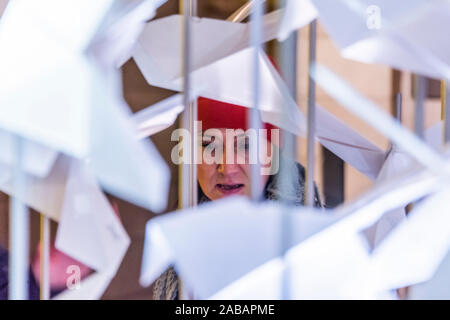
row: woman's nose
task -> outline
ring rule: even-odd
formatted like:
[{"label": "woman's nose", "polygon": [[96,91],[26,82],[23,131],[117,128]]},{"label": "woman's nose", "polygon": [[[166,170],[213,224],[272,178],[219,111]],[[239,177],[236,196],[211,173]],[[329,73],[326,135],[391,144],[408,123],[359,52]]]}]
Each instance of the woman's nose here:
[{"label": "woman's nose", "polygon": [[222,156],[222,163],[217,164],[217,170],[219,173],[226,174],[231,174],[239,171],[239,166],[237,163],[236,154],[232,159],[228,159],[228,162],[227,159],[226,152],[224,149]]}]

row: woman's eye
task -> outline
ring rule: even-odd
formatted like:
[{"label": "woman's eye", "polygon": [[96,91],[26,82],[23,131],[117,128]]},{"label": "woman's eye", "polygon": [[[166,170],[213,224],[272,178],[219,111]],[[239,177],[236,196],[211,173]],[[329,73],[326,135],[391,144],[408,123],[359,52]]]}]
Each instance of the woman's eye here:
[{"label": "woman's eye", "polygon": [[243,150],[247,151],[248,149],[249,151],[249,144],[247,143],[238,143],[237,146],[238,150],[242,151]]}]

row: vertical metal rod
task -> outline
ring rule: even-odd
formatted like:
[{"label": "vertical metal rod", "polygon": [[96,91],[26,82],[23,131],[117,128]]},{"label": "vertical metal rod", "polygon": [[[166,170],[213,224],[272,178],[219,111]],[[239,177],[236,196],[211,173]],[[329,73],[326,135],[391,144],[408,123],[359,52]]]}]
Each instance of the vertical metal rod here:
[{"label": "vertical metal rod", "polygon": [[23,171],[23,139],[17,136],[15,153],[16,157],[14,173],[14,191],[15,196],[11,198],[10,217],[10,248],[9,271],[9,299],[14,300],[24,300],[28,299],[29,254],[29,215],[27,207],[20,199],[24,192],[25,182],[25,175]]},{"label": "vertical metal rod", "polygon": [[[261,126],[261,121],[259,111],[260,89],[260,69],[259,62],[262,37],[262,26],[263,4],[263,0],[254,0],[251,13],[251,20],[250,24],[251,34],[251,45],[254,49],[254,54],[252,64],[252,75],[253,108],[250,109],[249,124],[249,128],[254,129],[258,134]],[[251,166],[251,199],[255,201],[259,200],[261,196],[259,187],[262,183],[262,178],[260,173],[259,154],[260,149],[259,136],[257,133],[258,137],[255,142],[257,143],[256,149],[258,153],[258,163]]]},{"label": "vertical metal rod", "polygon": [[196,206],[198,201],[198,186],[197,177],[198,179],[197,170],[197,156],[198,142],[197,127],[196,123],[198,116],[198,112],[197,101],[195,100],[190,103],[191,114],[191,118],[190,129],[192,141],[191,148],[191,163],[190,170],[191,174],[190,199],[190,206]]},{"label": "vertical metal rod", "polygon": [[[185,109],[181,117],[181,128],[189,130],[190,141],[189,150],[183,149],[183,162],[179,167],[179,187],[178,185],[179,205],[180,209],[189,207],[197,204],[197,167],[195,162],[197,149],[197,138],[196,128],[194,124],[197,119],[197,102],[192,102],[191,93],[191,72],[192,68],[191,53],[191,30],[192,16],[197,14],[197,0],[180,0],[179,7],[183,14],[183,55],[183,101]],[[184,300],[189,298],[189,293],[185,290],[181,278],[179,281],[179,297]],[[185,151],[189,151],[188,158]],[[182,146],[188,146],[184,142]]]},{"label": "vertical metal rod", "polygon": [[50,300],[50,219],[42,213],[40,219],[40,241],[41,245],[40,258],[40,296],[41,300]]},{"label": "vertical metal rod", "polygon": [[442,83],[441,97],[442,107],[443,132],[443,140],[444,144],[448,143],[450,140],[450,99],[447,98],[450,96],[450,89],[447,80],[443,80]]},{"label": "vertical metal rod", "polygon": [[[282,135],[282,146],[281,146],[283,157],[280,157],[280,194],[285,195],[292,194],[296,187],[294,184],[299,180],[299,173],[296,166],[291,164],[295,161],[297,154],[297,137],[288,131],[283,130]],[[297,98],[297,43],[298,33],[294,32],[282,43],[280,43],[280,62],[282,75],[285,80],[289,93],[296,102]],[[289,207],[282,211],[281,236],[281,256],[284,256],[292,244],[291,215]],[[282,286],[281,299],[286,300],[290,298],[290,284],[291,280],[289,264],[285,263],[282,278]],[[288,120],[289,115],[287,111],[283,111],[284,120]],[[286,0],[281,1],[283,7],[286,7]]]},{"label": "vertical metal rod", "polygon": [[[196,0],[185,0],[182,2],[183,20],[183,91],[183,100],[185,109],[181,117],[181,128],[189,130],[190,136],[190,150],[183,149],[183,164],[180,165],[181,174],[179,174],[180,181],[179,182],[179,199],[179,208],[187,208],[192,204],[193,194],[192,189],[193,184],[192,177],[193,179],[192,169],[194,165],[192,161],[193,154],[192,150],[194,147],[193,138],[194,134],[192,131],[193,116],[192,112],[190,92],[191,84],[191,18],[191,14],[194,10],[193,2]],[[189,144],[182,144],[185,146]]]},{"label": "vertical metal rod", "polygon": [[427,86],[427,82],[426,78],[420,75],[416,75],[415,88],[415,113],[414,126],[414,130],[417,136],[423,139],[424,137],[424,103],[426,98]]},{"label": "vertical metal rod", "polygon": [[[315,95],[316,92],[315,87],[315,82],[309,73],[308,80],[308,100],[307,123],[307,153],[306,176],[306,198],[305,204],[308,206],[314,206],[315,197],[314,176],[314,169],[315,129],[316,114],[315,107],[316,102]],[[309,68],[316,60],[316,39],[317,35],[316,28],[317,21],[315,20],[310,23],[309,30]]]},{"label": "vertical metal rod", "polygon": [[[190,97],[190,105],[189,103],[190,111],[190,119],[191,145],[191,154],[190,177],[190,206],[196,206],[198,201],[197,174],[197,157],[198,139],[196,122],[198,117],[197,106],[197,100],[192,100],[192,97]],[[197,16],[197,0],[189,0],[189,16]],[[190,66],[189,71],[191,70],[191,60],[189,63]],[[191,41],[191,36],[188,40]],[[191,52],[189,57],[192,57]]]},{"label": "vertical metal rod", "polygon": [[399,123],[402,123],[402,95],[399,91],[396,96],[396,114],[395,116]]}]

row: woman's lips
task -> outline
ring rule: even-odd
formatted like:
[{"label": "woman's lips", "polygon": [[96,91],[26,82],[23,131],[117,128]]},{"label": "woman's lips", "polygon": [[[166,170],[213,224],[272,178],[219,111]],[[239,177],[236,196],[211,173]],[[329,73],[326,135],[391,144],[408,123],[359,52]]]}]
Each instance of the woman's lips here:
[{"label": "woman's lips", "polygon": [[216,184],[216,189],[225,195],[229,195],[233,194],[238,193],[242,190],[243,190],[244,184]]}]

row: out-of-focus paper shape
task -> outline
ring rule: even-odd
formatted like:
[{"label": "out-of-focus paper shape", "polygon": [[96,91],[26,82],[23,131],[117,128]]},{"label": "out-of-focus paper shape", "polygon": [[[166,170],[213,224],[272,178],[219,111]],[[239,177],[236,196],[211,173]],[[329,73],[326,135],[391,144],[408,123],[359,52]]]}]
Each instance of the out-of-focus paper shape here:
[{"label": "out-of-focus paper shape", "polygon": [[450,299],[450,255],[448,252],[447,255],[432,278],[428,281],[415,285],[411,286],[408,290],[408,299],[415,300],[423,300],[427,299],[436,300],[446,300]]},{"label": "out-of-focus paper shape", "polygon": [[[252,107],[251,81],[252,77],[251,68],[242,68],[242,66],[250,66],[253,58],[253,49],[249,48],[248,25],[210,19],[200,19],[193,22],[193,60],[192,86],[197,90],[199,95],[214,99],[248,107]],[[180,26],[181,16],[171,16],[148,23],[140,38],[133,55],[135,60],[149,84],[178,91],[182,90],[181,60],[177,50],[181,50]],[[319,141],[340,157],[372,179],[376,177],[384,159],[384,152],[362,137],[324,109],[318,107],[317,134]],[[305,136],[306,120],[291,96],[278,72],[265,54],[261,53],[260,59],[261,89],[261,115],[263,120],[300,136]],[[279,17],[279,11],[265,16],[266,40],[274,36]],[[291,117],[284,117],[282,113],[288,113]],[[218,41],[217,33],[222,35]]]},{"label": "out-of-focus paper shape", "polygon": [[272,201],[261,204],[253,204],[248,200],[239,197],[235,197],[206,204],[196,208],[170,214],[152,219],[147,224],[141,279],[141,284],[148,287],[170,264],[174,264],[177,271],[183,279],[186,286],[194,291],[199,298],[207,298],[237,279],[266,262],[280,255],[281,249],[281,236],[282,210],[289,210],[290,224],[293,244],[300,242],[329,225],[335,222],[337,218],[318,210],[303,208],[290,208],[282,207]]},{"label": "out-of-focus paper shape", "polygon": [[[394,145],[391,149],[375,183],[378,184],[384,181],[400,177],[408,171],[421,169],[421,166],[400,150]],[[367,230],[366,234],[372,247],[376,247],[386,236],[394,228],[402,221],[405,216],[405,211],[403,207],[395,210],[388,212],[372,227]],[[442,151],[442,122],[438,122],[438,123],[425,131],[425,141],[437,151]]]},{"label": "out-of-focus paper shape", "polygon": [[[91,142],[92,148],[88,158],[88,162],[103,188],[109,192],[145,208],[158,212],[166,208],[170,177],[169,170],[166,163],[150,140],[140,140],[136,135],[136,127],[132,120],[131,112],[125,104],[114,106],[111,100],[109,105],[106,99],[104,108],[92,108],[92,117],[96,120],[91,127]],[[117,87],[117,95],[121,92]]]},{"label": "out-of-focus paper shape", "polygon": [[[14,195],[32,208],[45,214],[52,219],[59,222],[56,244],[57,248],[63,252],[95,270],[97,272],[81,282],[81,288],[76,290],[64,292],[61,297],[66,297],[70,299],[98,299],[106,288],[119,266],[129,244],[129,239],[115,213],[111,207],[102,191],[96,182],[91,170],[85,162],[60,154],[48,177],[40,178],[26,175],[24,195]],[[9,179],[0,183],[0,189],[10,195],[13,188],[13,180],[10,174]],[[91,291],[91,287],[96,289]]]},{"label": "out-of-focus paper shape", "polygon": [[387,137],[406,153],[426,168],[435,173],[440,175],[445,174],[450,174],[450,164],[437,152],[431,147],[395,121],[394,118],[383,112],[371,101],[360,94],[343,80],[322,65],[314,64],[311,73],[312,76],[318,84],[334,98],[345,108],[372,126]]},{"label": "out-of-focus paper shape", "polygon": [[425,131],[425,141],[432,147],[437,151],[442,152],[444,151],[443,132],[443,121],[439,121]]},{"label": "out-of-focus paper shape", "polygon": [[39,212],[43,213],[55,221],[59,221],[60,216],[65,198],[66,184],[71,160],[66,156],[59,156],[52,168],[49,174],[45,177],[40,178],[30,174],[25,174],[25,179],[24,183],[23,194],[15,194],[13,175],[10,167],[0,164],[0,171],[4,178],[0,180],[0,190],[21,200],[28,206]]},{"label": "out-of-focus paper shape", "polygon": [[117,271],[129,245],[130,240],[118,217],[97,184],[94,176],[87,167],[80,163],[74,163],[71,168],[66,188],[66,196],[58,229],[56,241],[56,247],[79,261],[97,271],[81,283],[79,289],[67,290],[56,299],[98,299],[104,291]]},{"label": "out-of-focus paper shape", "polygon": [[121,0],[114,1],[106,16],[105,16],[96,36],[91,43],[90,48],[97,55],[99,59],[108,65],[112,64],[118,67],[131,58],[131,54],[137,39],[142,31],[147,21],[154,17],[157,8],[168,0]]},{"label": "out-of-focus paper shape", "polygon": [[377,177],[385,159],[385,152],[362,136],[356,131],[337,118],[320,105],[316,105],[316,136],[320,143],[343,160],[368,177],[373,180]]},{"label": "out-of-focus paper shape", "polygon": [[[165,208],[169,179],[168,168],[154,146],[148,141],[139,141],[131,115],[123,99],[119,73],[115,67],[127,55],[138,35],[137,31],[163,1],[99,0],[94,2],[86,0],[44,0],[37,2],[18,0],[9,3],[0,23],[0,128],[14,137],[2,136],[13,141],[19,137],[24,140],[30,157],[25,160],[26,184],[24,194],[13,194],[28,205],[56,220],[61,220],[57,243],[59,249],[96,270],[96,274],[88,278],[80,290],[63,294],[64,297],[99,298],[116,271],[129,244],[129,239],[102,192],[96,181],[107,191],[141,206],[157,211]],[[11,151],[9,147],[1,157],[1,186],[11,194]],[[45,156],[43,165],[34,163],[42,158],[38,155]],[[60,157],[53,163],[56,152],[60,152]]]},{"label": "out-of-focus paper shape", "polygon": [[[384,297],[387,291],[382,289],[392,289],[396,287],[386,288],[379,288],[373,280],[375,270],[371,267],[372,259],[369,253],[369,248],[365,246],[361,231],[374,223],[386,212],[405,205],[424,195],[429,194],[442,188],[437,178],[422,170],[418,172],[414,172],[401,179],[397,179],[378,186],[349,206],[344,207],[339,211],[350,212],[349,216],[340,220],[334,225],[312,237],[291,250],[287,255],[288,264],[291,269],[292,288],[292,296],[298,299],[307,298],[327,298],[356,299],[367,298],[372,299]],[[387,239],[379,245],[384,245]]]},{"label": "out-of-focus paper shape", "polygon": [[177,94],[146,108],[134,114],[133,119],[137,126],[138,134],[138,138],[146,138],[167,128],[173,124],[180,113],[184,110],[183,97],[181,94]]},{"label": "out-of-focus paper shape", "polygon": [[7,5],[9,0],[0,0],[0,19]]},{"label": "out-of-focus paper shape", "polygon": [[[24,162],[23,166],[25,172],[38,177],[44,177],[48,175],[57,157],[57,152],[37,143],[28,140],[24,142]],[[0,163],[7,166],[12,167],[16,163],[15,158],[15,145],[17,140],[16,136],[6,131],[0,129],[0,144],[1,148],[0,155]]]},{"label": "out-of-focus paper shape", "polygon": [[280,29],[278,35],[278,39],[281,41],[285,40],[290,34],[291,32],[301,28],[309,23],[317,17],[318,13],[315,7],[311,2],[311,0],[287,0],[285,9],[284,10],[284,15],[281,22]]},{"label": "out-of-focus paper shape", "polygon": [[448,186],[440,191],[419,203],[409,214],[407,219],[401,224],[373,252],[371,269],[373,285],[378,287],[379,291],[407,286],[413,284],[420,283],[430,279],[449,251],[450,243],[450,231],[449,226],[450,218],[445,209],[450,193]]},{"label": "out-of-focus paper shape", "polygon": [[[392,148],[375,182],[377,184],[391,179],[395,179],[400,176],[406,171],[411,168],[411,164],[421,168],[415,164],[411,158],[395,148]],[[373,248],[377,246],[385,237],[385,236],[401,222],[405,216],[405,212],[404,208],[399,208],[385,213],[375,225],[369,228],[366,232],[370,246]]]},{"label": "out-of-focus paper shape", "polygon": [[[391,299],[395,297],[387,290],[382,290],[371,282],[370,276],[374,271],[370,268],[371,262],[370,249],[361,233],[365,229],[375,223],[384,213],[405,205],[423,196],[440,190],[443,185],[438,178],[423,170],[412,171],[402,177],[377,184],[374,188],[352,203],[334,210],[331,214],[341,217],[337,222],[311,236],[290,249],[283,260],[279,258],[273,259],[242,277],[210,298],[215,299],[281,299],[280,282],[283,272],[288,272],[290,286],[289,297],[293,299],[360,299],[364,298],[379,299]],[[267,283],[269,287],[261,288],[261,282]]]},{"label": "out-of-focus paper shape", "polygon": [[[248,107],[252,106],[252,92],[249,88],[252,76],[251,68],[241,68],[253,58],[253,48],[249,48],[249,25],[213,19],[202,18],[193,20],[192,31],[192,44],[193,70],[191,75],[192,87],[200,95],[205,97]],[[133,57],[147,81],[151,85],[182,92],[182,61],[179,52],[181,52],[181,36],[182,16],[175,15],[169,17],[156,20],[147,24],[134,50]],[[288,95],[285,99],[277,83],[282,78],[272,76],[277,72],[263,53],[260,57],[262,82],[261,95],[261,111],[263,120],[269,119],[276,125],[280,126],[294,133],[299,133],[299,127],[304,128],[305,119],[292,99]],[[279,10],[264,16],[264,41],[272,39],[276,36],[277,28],[281,16]],[[282,119],[281,105],[285,105],[285,111],[290,113],[290,119],[284,123],[279,123]]]},{"label": "out-of-focus paper shape", "polygon": [[118,72],[115,67],[97,59],[90,46],[101,38],[106,48],[115,48],[111,42],[118,41],[114,36],[119,31],[116,23],[122,26],[121,17],[130,22],[135,13],[143,19],[134,22],[142,27],[144,12],[149,13],[149,8],[162,1],[141,1],[137,2],[102,0],[92,3],[86,0],[67,1],[45,0],[31,4],[25,0],[10,2],[0,24],[0,41],[2,48],[0,55],[0,68],[2,76],[0,80],[0,127],[16,135],[79,159],[89,159],[91,167],[105,190],[129,201],[155,211],[160,211],[165,207],[169,180],[169,171],[164,161],[150,141],[138,141],[135,136],[135,129],[121,93],[122,89]]},{"label": "out-of-focus paper shape", "polygon": [[400,1],[378,0],[324,0],[311,0],[318,10],[320,21],[341,50],[342,56],[367,63],[378,63],[385,64],[398,69],[407,70],[437,78],[450,78],[450,51],[447,41],[446,25],[450,14],[450,5],[449,1],[405,0]]},{"label": "out-of-focus paper shape", "polygon": [[[291,291],[289,296],[296,299],[307,298],[392,298],[388,292],[378,292],[367,279],[370,263],[369,251],[360,232],[365,228],[371,225],[385,212],[404,205],[441,188],[437,178],[424,171],[414,171],[402,178],[385,182],[381,184],[350,205],[342,208],[335,212],[334,223],[325,224],[308,234],[309,238],[304,238],[302,242],[287,252],[285,263],[279,257],[263,262],[258,266],[226,286],[216,285],[223,289],[209,297],[213,299],[275,299],[280,297],[280,279],[285,266],[290,266]],[[217,230],[207,225],[203,231],[196,230],[189,234],[185,219],[193,219],[191,223],[197,226],[205,222],[205,215],[213,208],[203,207],[204,212],[194,211],[177,215],[173,214],[166,222],[162,216],[151,228],[151,221],[147,227],[147,236],[142,278],[143,284],[148,284],[163,271],[167,265],[174,263],[183,279],[191,273],[199,272],[198,281],[206,281],[200,277],[216,268],[215,278],[219,278],[218,273],[225,268],[228,274],[229,267],[225,267],[223,260],[215,261],[216,267],[208,262],[198,259],[198,252],[205,252],[210,255],[220,251],[223,242],[230,246],[229,251],[236,248],[220,230],[229,214],[235,212],[239,221],[246,220],[245,213],[250,211],[244,204],[236,202],[240,209],[234,211],[224,205],[224,215],[216,224],[220,226]],[[208,239],[207,244],[197,239],[198,245],[191,244],[187,245],[184,241],[197,234],[204,234]],[[185,269],[181,265],[190,258],[191,270]],[[253,256],[253,250],[248,253],[234,252],[245,257]],[[269,210],[262,208],[258,211],[264,216],[268,214]],[[173,241],[180,242],[179,250],[174,250]],[[268,235],[267,229],[260,229],[260,234]],[[265,251],[274,247],[267,247],[258,242]],[[210,246],[210,251],[203,251],[205,245]],[[247,233],[252,242],[256,237]],[[267,287],[261,288],[262,278]],[[299,235],[302,231],[294,231],[291,233]],[[153,243],[153,252],[147,243]],[[281,225],[272,222],[279,230]],[[199,289],[195,283],[194,287],[197,293]],[[242,246],[243,242],[239,242],[238,248]],[[261,225],[254,225],[256,229]],[[154,264],[150,268],[151,260]]]},{"label": "out-of-focus paper shape", "polygon": [[219,291],[207,299],[213,300],[245,300],[249,299],[260,300],[278,300],[282,299],[282,279],[285,266],[284,262],[282,258],[275,258],[263,264]]}]

